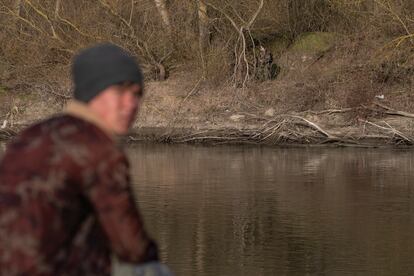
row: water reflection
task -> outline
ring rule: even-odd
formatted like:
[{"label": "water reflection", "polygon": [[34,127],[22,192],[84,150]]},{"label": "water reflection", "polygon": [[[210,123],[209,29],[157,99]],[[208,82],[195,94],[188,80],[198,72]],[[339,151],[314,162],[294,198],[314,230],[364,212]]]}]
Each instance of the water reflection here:
[{"label": "water reflection", "polygon": [[317,274],[339,275],[370,274],[405,274],[414,269],[411,258],[414,253],[414,219],[412,209],[412,171],[413,153],[404,151],[339,149],[288,149],[225,147],[212,148],[185,146],[167,146],[139,145],[128,149],[132,164],[136,191],[149,228],[162,245],[163,257],[179,275],[233,275],[237,274],[268,275],[294,275]]},{"label": "water reflection", "polygon": [[343,149],[285,149],[241,147],[208,147],[153,145],[136,145],[128,147],[135,190],[150,233],[160,242],[162,257],[178,275],[392,275],[409,275],[414,269],[412,258],[414,254],[413,165],[414,151]]}]

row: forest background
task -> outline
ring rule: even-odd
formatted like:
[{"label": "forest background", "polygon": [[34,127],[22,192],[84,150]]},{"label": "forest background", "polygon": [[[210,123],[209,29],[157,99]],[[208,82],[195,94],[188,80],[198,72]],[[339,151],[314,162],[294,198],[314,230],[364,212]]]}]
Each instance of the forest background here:
[{"label": "forest background", "polygon": [[70,66],[72,57],[78,50],[98,42],[110,41],[124,47],[136,56],[143,68],[148,82],[146,102],[135,129],[162,128],[162,133],[150,134],[157,139],[172,141],[243,141],[270,143],[297,142],[302,143],[329,142],[352,143],[373,139],[395,144],[413,144],[414,74],[414,1],[408,0],[96,0],[92,1],[30,0],[0,0],[0,119],[4,136],[25,125],[59,111],[71,96]]}]

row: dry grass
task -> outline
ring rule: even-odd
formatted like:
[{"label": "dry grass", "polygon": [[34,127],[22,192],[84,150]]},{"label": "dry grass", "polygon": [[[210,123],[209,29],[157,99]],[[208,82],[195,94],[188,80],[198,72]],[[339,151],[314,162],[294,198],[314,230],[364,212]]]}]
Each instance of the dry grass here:
[{"label": "dry grass", "polygon": [[[71,94],[69,73],[70,61],[74,53],[81,48],[102,41],[111,41],[127,48],[139,58],[149,79],[159,79],[159,69],[161,65],[169,72],[170,81],[153,86],[155,92],[148,96],[142,115],[143,123],[165,124],[178,117],[185,124],[194,121],[222,122],[231,114],[241,112],[263,112],[272,107],[279,113],[354,108],[356,112],[348,115],[351,122],[379,115],[362,108],[371,106],[378,95],[384,95],[386,103],[399,110],[414,111],[413,85],[414,77],[414,4],[409,0],[396,1],[382,0],[345,1],[341,0],[285,0],[265,1],[264,6],[254,19],[260,0],[227,1],[205,0],[210,6],[208,12],[210,33],[206,54],[205,80],[199,81],[203,73],[199,48],[197,6],[194,1],[169,0],[167,7],[171,18],[172,30],[169,35],[152,0],[122,1],[61,1],[62,5],[56,15],[56,1],[24,0],[18,15],[13,7],[14,0],[5,0],[0,3],[0,85],[8,91],[25,93],[35,91],[35,96],[62,100]],[[290,52],[295,41],[309,32],[335,33],[338,37],[333,47],[312,57],[310,62],[302,62],[303,53],[299,52],[290,56],[297,67],[282,66],[282,72],[276,80],[258,82],[254,77],[254,64],[258,45],[268,45],[283,37],[283,46],[275,56],[275,62],[284,65],[283,60]],[[234,52],[240,53],[241,35],[231,23],[243,28],[242,33],[246,40],[245,63],[252,69],[245,89],[234,89],[230,86],[237,59]]]}]

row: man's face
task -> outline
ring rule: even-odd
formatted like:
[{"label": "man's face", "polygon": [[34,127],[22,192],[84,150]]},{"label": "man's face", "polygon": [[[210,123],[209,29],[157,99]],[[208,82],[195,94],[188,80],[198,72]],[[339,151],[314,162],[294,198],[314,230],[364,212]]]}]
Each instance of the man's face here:
[{"label": "man's face", "polygon": [[134,122],[137,111],[138,111],[142,101],[142,89],[138,84],[126,83],[125,84],[113,85],[107,88],[89,102],[89,106],[99,115],[108,129],[119,135],[125,135]]}]

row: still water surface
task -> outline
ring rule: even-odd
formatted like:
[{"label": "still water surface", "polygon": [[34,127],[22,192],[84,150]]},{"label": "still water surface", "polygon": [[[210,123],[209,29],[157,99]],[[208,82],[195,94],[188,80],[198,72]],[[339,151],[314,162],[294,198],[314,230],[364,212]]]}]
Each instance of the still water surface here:
[{"label": "still water surface", "polygon": [[[411,275],[414,271],[414,151],[351,149],[290,149],[259,147],[199,147],[184,145],[143,145],[128,146],[127,151],[130,158],[134,188],[149,232],[159,242],[162,259],[179,275]],[[4,147],[0,143],[0,155]]]},{"label": "still water surface", "polygon": [[343,149],[288,149],[248,147],[207,147],[155,145],[138,145],[128,148],[137,197],[149,231],[161,244],[162,258],[179,275],[409,275],[414,273],[414,151]]}]

